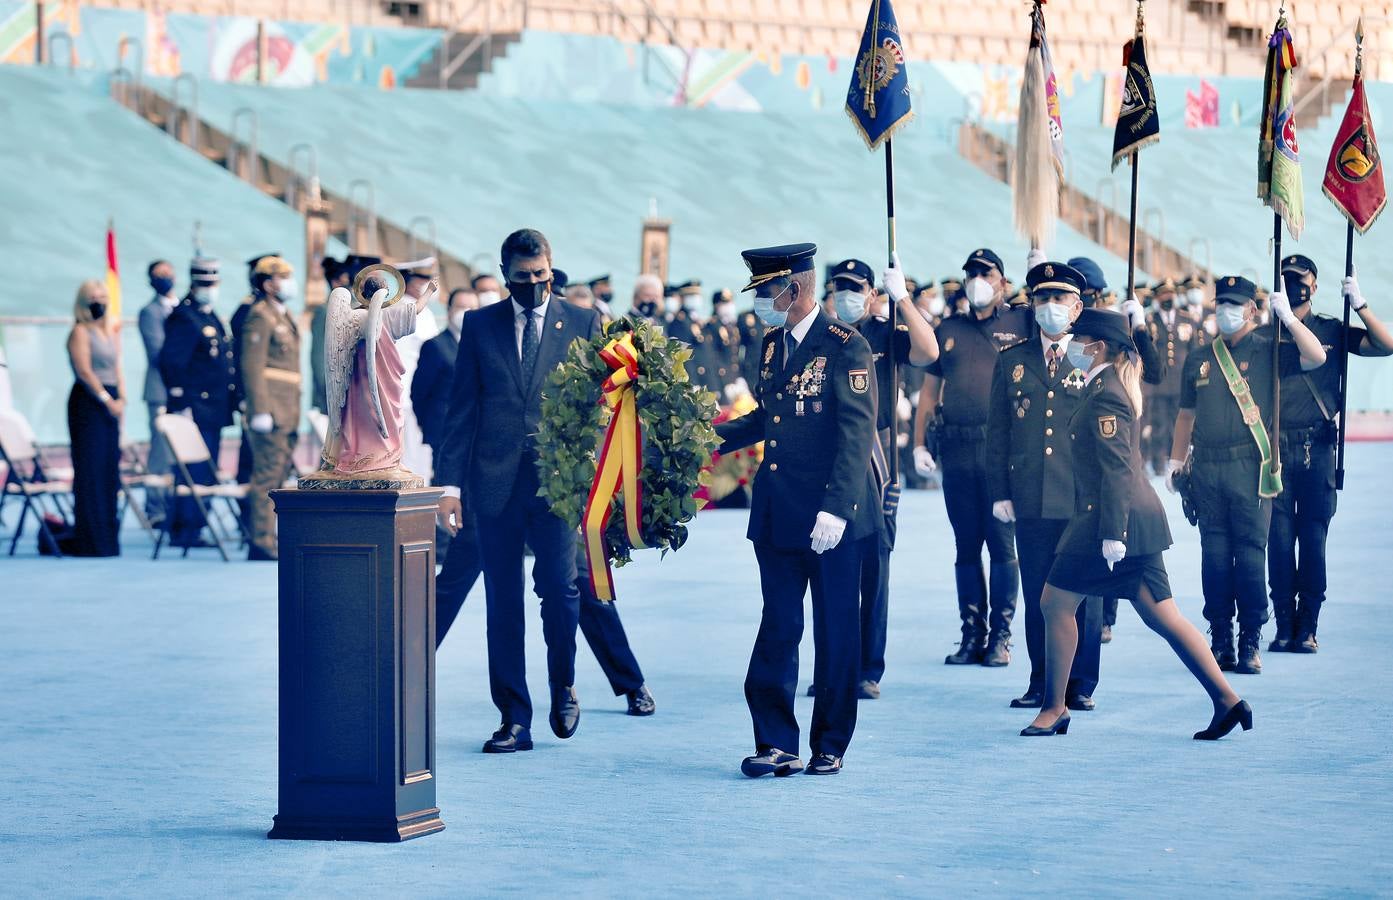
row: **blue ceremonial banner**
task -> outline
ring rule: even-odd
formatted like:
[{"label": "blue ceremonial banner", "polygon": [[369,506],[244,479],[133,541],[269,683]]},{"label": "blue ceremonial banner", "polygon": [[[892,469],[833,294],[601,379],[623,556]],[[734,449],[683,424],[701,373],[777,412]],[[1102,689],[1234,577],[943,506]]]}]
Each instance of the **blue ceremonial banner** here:
[{"label": "blue ceremonial banner", "polygon": [[891,0],[873,0],[871,8],[857,54],[853,75],[847,96],[846,111],[870,149],[874,151],[913,116],[903,47]]}]

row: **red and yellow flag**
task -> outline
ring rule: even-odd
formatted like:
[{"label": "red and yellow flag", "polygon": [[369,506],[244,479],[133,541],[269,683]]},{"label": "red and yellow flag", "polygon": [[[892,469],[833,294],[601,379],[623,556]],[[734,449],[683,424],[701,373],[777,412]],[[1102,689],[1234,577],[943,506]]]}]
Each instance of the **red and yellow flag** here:
[{"label": "red and yellow flag", "polygon": [[1350,102],[1333,144],[1323,182],[1323,192],[1360,233],[1366,232],[1386,206],[1387,196],[1380,156],[1376,142],[1361,73],[1356,73]]},{"label": "red and yellow flag", "polygon": [[106,261],[105,284],[108,295],[108,305],[107,318],[109,322],[119,323],[121,314],[121,293],[118,261],[114,223],[109,221],[106,236]]}]

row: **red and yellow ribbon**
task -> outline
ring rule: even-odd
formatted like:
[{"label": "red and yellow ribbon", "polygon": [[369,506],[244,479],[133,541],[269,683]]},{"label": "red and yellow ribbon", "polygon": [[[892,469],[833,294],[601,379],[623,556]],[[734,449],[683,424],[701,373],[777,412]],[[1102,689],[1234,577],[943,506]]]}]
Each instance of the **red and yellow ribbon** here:
[{"label": "red and yellow ribbon", "polygon": [[604,540],[614,496],[622,489],[626,531],[633,548],[645,548],[642,538],[642,497],[639,479],[642,460],[641,446],[642,436],[636,410],[633,384],[638,375],[638,355],[629,333],[610,342],[600,353],[601,359],[613,370],[602,386],[602,402],[611,410],[611,417],[599,449],[596,472],[583,514],[582,527],[592,587],[597,598],[603,602],[611,602],[614,597],[608,554]]}]

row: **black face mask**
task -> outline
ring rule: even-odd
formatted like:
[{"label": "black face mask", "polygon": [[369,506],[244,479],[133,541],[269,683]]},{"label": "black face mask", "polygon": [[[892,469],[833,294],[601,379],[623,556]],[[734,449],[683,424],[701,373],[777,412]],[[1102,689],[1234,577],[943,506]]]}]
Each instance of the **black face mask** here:
[{"label": "black face mask", "polygon": [[88,309],[93,321],[102,319],[106,312],[106,305],[102,303],[94,303],[89,303]]},{"label": "black face mask", "polygon": [[1299,276],[1289,275],[1284,278],[1285,292],[1292,308],[1300,307],[1311,299],[1311,288]]},{"label": "black face mask", "polygon": [[166,276],[157,276],[151,276],[150,283],[157,295],[166,296],[174,289],[174,280]]},{"label": "black face mask", "polygon": [[595,296],[597,301],[608,305],[613,299],[613,293],[609,291],[597,293]]},{"label": "black face mask", "polygon": [[1160,307],[1163,309],[1168,311],[1174,308],[1175,304],[1174,298],[1171,299],[1160,300]]},{"label": "black face mask", "polygon": [[658,308],[657,304],[651,301],[646,301],[641,303],[636,307],[635,311],[640,317],[651,319],[656,318],[658,314]]},{"label": "black face mask", "polygon": [[511,298],[526,310],[536,309],[546,298],[551,281],[533,283],[508,281],[508,287]]}]

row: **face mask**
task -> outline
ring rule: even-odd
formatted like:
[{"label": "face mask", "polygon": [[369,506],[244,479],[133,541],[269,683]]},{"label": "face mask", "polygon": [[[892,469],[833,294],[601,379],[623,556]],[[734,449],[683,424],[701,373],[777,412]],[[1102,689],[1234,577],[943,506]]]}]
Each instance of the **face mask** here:
[{"label": "face mask", "polygon": [[174,287],[174,281],[171,277],[157,275],[151,277],[150,283],[156,294],[162,296],[166,296],[170,294]]},{"label": "face mask", "polygon": [[207,307],[211,306],[217,302],[219,295],[219,290],[218,286],[197,287],[192,291],[192,296],[196,303],[203,307]]},{"label": "face mask", "polygon": [[945,302],[941,296],[936,296],[931,298],[927,302],[927,313],[929,317],[938,317],[942,316],[946,308]]},{"label": "face mask", "polygon": [[722,324],[731,325],[735,323],[736,319],[736,314],[733,304],[728,303],[724,303],[717,306],[716,311],[717,318]]},{"label": "face mask", "polygon": [[975,309],[983,309],[991,305],[995,298],[995,289],[983,277],[969,278],[964,287],[964,291],[971,306]]},{"label": "face mask", "polygon": [[466,310],[460,309],[450,311],[448,319],[449,326],[453,331],[458,332],[462,329],[462,325],[465,317]]},{"label": "face mask", "polygon": [[1310,301],[1311,288],[1300,277],[1292,277],[1283,280],[1287,296],[1293,309],[1297,308]]},{"label": "face mask", "polygon": [[838,318],[844,322],[851,323],[858,322],[865,315],[866,303],[866,296],[862,292],[850,290],[841,290],[834,293],[834,307]]},{"label": "face mask", "polygon": [[595,294],[595,298],[598,303],[607,305],[613,301],[613,292],[600,292]]},{"label": "face mask", "polygon": [[1070,307],[1060,303],[1049,302],[1035,305],[1035,316],[1038,325],[1044,334],[1053,335],[1063,334],[1070,324]]},{"label": "face mask", "polygon": [[675,315],[681,308],[681,303],[680,298],[674,297],[669,297],[664,299],[664,310],[670,315]]},{"label": "face mask", "polygon": [[785,287],[783,291],[772,297],[765,297],[755,296],[754,301],[754,311],[760,320],[768,327],[782,327],[786,324],[788,316],[787,309],[780,311],[774,308],[776,303],[789,288]]},{"label": "face mask", "polygon": [[1160,301],[1160,308],[1168,311],[1174,308],[1175,303],[1173,297],[1171,298]]},{"label": "face mask", "polygon": [[698,312],[701,302],[700,298],[695,296],[683,301],[683,308],[689,313],[694,315]]},{"label": "face mask", "polygon": [[533,310],[540,306],[548,294],[550,282],[513,282],[509,281],[508,288],[512,299],[525,310]]},{"label": "face mask", "polygon": [[478,293],[479,302],[481,307],[485,307],[500,302],[501,298],[501,294],[497,291],[486,291]]},{"label": "face mask", "polygon": [[1220,304],[1216,310],[1216,322],[1221,332],[1226,335],[1231,335],[1242,329],[1247,321],[1245,306],[1230,304]]},{"label": "face mask", "polygon": [[1197,307],[1201,305],[1203,301],[1203,291],[1198,288],[1193,288],[1187,291],[1186,297],[1190,306]]},{"label": "face mask", "polygon": [[1093,354],[1086,349],[1088,345],[1083,344],[1076,340],[1071,340],[1066,349],[1066,356],[1070,365],[1086,373],[1090,371],[1094,364]]},{"label": "face mask", "polygon": [[298,283],[290,278],[283,278],[276,282],[276,297],[283,302],[287,302],[294,299],[298,293]]},{"label": "face mask", "polygon": [[99,320],[104,317],[106,310],[106,305],[102,303],[94,303],[88,305],[89,312],[93,320]]},{"label": "face mask", "polygon": [[633,311],[642,318],[652,319],[656,318],[658,311],[658,304],[654,301],[643,301],[638,304]]}]

